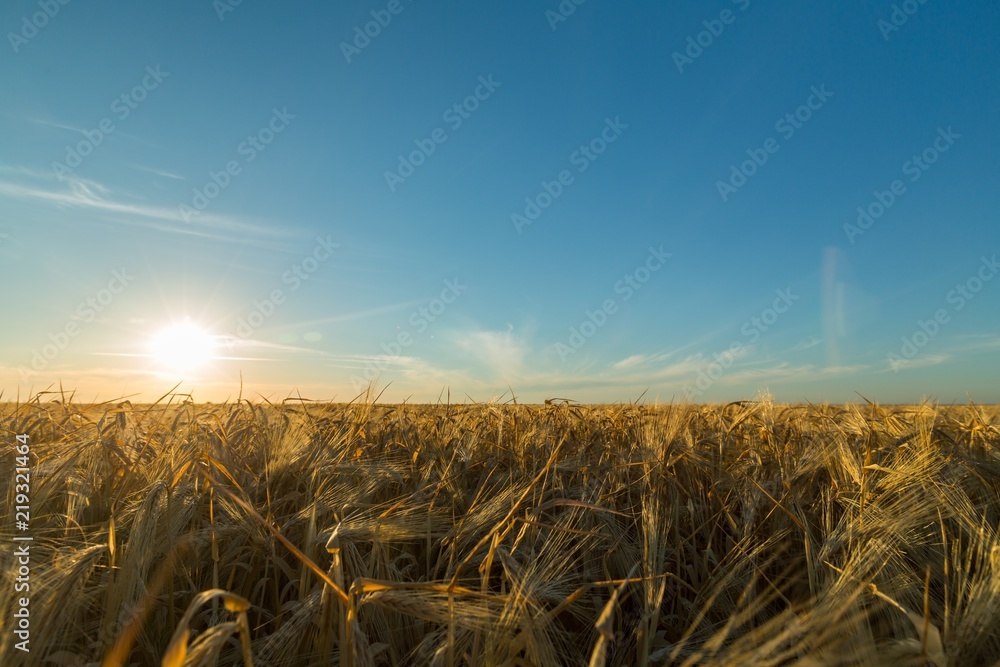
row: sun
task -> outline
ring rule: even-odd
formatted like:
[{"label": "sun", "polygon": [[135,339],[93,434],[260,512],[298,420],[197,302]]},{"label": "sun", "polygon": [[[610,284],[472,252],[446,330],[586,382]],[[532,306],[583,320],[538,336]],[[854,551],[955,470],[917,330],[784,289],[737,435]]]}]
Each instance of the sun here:
[{"label": "sun", "polygon": [[190,372],[203,367],[216,356],[215,351],[218,346],[216,338],[203,328],[189,321],[174,324],[156,334],[150,341],[150,356],[164,369],[175,372]]}]

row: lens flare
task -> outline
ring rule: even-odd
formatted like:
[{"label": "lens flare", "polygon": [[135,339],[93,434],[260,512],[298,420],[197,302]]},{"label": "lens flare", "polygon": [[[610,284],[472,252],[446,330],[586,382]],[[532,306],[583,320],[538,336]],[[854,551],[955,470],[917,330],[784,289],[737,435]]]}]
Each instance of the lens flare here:
[{"label": "lens flare", "polygon": [[166,328],[154,336],[150,342],[150,354],[157,364],[166,370],[184,373],[193,371],[203,367],[215,357],[215,350],[218,346],[216,339],[203,328],[189,321],[185,321]]}]

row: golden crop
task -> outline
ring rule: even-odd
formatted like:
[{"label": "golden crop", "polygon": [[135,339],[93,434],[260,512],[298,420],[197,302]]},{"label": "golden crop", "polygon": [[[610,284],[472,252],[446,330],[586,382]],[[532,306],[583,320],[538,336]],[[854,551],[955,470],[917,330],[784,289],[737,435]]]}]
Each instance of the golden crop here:
[{"label": "golden crop", "polygon": [[[171,397],[155,405],[80,405],[63,400],[0,405],[5,439],[27,433],[31,444],[31,654],[14,649],[13,474],[0,476],[5,503],[0,513],[0,664],[6,665],[538,665],[1000,665],[1000,408],[975,406],[777,405],[765,400],[712,406],[605,406],[486,404],[434,405],[326,404],[312,402],[197,404]],[[12,444],[0,456],[5,471],[14,468]]]}]

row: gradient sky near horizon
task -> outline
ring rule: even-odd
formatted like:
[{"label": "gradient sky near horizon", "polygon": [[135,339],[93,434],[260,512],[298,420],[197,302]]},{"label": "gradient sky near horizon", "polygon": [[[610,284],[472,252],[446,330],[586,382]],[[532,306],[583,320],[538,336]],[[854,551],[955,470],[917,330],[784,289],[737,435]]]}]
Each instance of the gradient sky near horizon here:
[{"label": "gradient sky near horizon", "polygon": [[[1000,5],[939,0],[845,4],[720,0],[704,3],[468,3],[425,0],[284,4],[263,2],[99,3],[11,0],[1,8],[3,101],[0,105],[0,279],[6,287],[0,343],[3,401],[63,386],[81,400],[160,396],[176,384],[202,401],[258,396],[350,400],[373,378],[389,401],[483,400],[515,394],[524,403],[559,397],[591,402],[745,399],[767,390],[779,401],[1000,402],[999,269]],[[188,327],[187,338],[163,341],[177,326]]]}]

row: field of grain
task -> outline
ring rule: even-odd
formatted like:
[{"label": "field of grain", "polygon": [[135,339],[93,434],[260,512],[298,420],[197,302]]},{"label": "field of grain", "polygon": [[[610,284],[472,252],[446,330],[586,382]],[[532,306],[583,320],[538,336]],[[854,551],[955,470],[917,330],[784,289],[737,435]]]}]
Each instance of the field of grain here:
[{"label": "field of grain", "polygon": [[589,665],[1000,665],[1000,408],[975,406],[779,405],[766,400],[709,406],[441,405],[324,404],[311,402],[196,404],[174,397],[155,405],[80,405],[63,400],[0,404],[5,441],[3,468],[14,470],[17,434],[28,434],[31,456],[30,654],[16,649],[15,476],[2,475],[0,664],[10,665]]}]

